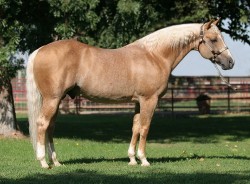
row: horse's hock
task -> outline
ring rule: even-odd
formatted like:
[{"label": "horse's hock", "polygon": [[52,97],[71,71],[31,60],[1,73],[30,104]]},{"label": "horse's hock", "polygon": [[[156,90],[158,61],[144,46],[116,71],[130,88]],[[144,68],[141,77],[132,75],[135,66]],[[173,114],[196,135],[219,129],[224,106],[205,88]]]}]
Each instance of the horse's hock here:
[{"label": "horse's hock", "polygon": [[210,109],[211,97],[206,94],[200,94],[196,99],[196,101],[200,114],[208,114],[210,113]]}]

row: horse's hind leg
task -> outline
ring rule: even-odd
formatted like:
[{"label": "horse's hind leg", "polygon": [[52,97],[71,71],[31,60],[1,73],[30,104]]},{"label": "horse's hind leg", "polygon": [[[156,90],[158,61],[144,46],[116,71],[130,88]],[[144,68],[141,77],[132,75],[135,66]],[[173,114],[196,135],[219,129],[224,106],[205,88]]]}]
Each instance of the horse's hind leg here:
[{"label": "horse's hind leg", "polygon": [[47,147],[48,155],[50,163],[52,163],[56,166],[60,166],[61,165],[57,159],[55,150],[54,145],[53,139],[53,135],[55,127],[55,120],[57,115],[57,111],[51,120],[51,122],[49,124],[47,131],[48,140],[47,141]]},{"label": "horse's hind leg", "polygon": [[133,120],[132,136],[130,144],[128,151],[128,155],[130,160],[129,165],[137,165],[136,159],[135,158],[136,146],[138,139],[140,131],[140,107],[139,103],[136,103],[135,110],[135,114]]},{"label": "horse's hind leg", "polygon": [[43,101],[41,109],[40,114],[37,121],[37,146],[36,150],[37,158],[40,162],[41,166],[44,168],[49,168],[49,166],[46,161],[45,156],[45,152],[46,152],[45,148],[46,142],[46,138],[47,128],[49,127],[50,123],[56,112],[58,107],[59,100],[55,98],[53,99],[43,98]]}]

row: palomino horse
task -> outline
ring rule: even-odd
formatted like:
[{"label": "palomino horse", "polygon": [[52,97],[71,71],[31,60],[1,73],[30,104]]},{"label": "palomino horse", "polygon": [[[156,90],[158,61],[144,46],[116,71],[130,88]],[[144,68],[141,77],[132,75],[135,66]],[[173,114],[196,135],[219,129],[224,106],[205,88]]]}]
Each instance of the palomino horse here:
[{"label": "palomino horse", "polygon": [[137,140],[140,136],[137,155],[141,162],[142,167],[150,165],[146,158],[145,150],[146,140],[148,133],[151,120],[159,98],[166,92],[169,75],[173,70],[189,51],[196,50],[204,57],[221,66],[223,70],[231,69],[234,64],[232,57],[217,26],[218,20],[212,21],[202,24],[187,24],[172,26],[159,30],[132,43],[121,48],[115,49],[105,49],[93,47],[73,40],[66,40],[53,42],[38,49],[30,55],[27,68],[27,92],[30,130],[31,137],[37,158],[43,168],[50,168],[45,159],[45,151],[47,147],[49,159],[56,167],[60,165],[57,159],[52,137],[54,129],[54,123],[60,101],[67,94],[73,98],[81,91],[84,97],[91,100],[101,102],[135,102],[135,114],[133,119],[132,138],[128,151],[128,155],[130,159],[129,165],[133,165],[137,164],[135,157]]}]

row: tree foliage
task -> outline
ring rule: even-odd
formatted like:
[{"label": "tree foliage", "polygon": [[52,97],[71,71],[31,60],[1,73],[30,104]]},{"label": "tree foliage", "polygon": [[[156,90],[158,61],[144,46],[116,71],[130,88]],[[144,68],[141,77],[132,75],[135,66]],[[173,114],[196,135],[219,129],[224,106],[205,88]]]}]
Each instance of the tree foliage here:
[{"label": "tree foliage", "polygon": [[222,30],[229,34],[233,38],[244,42],[250,44],[249,28],[250,22],[250,9],[249,2],[244,0],[188,0],[184,2],[180,0],[173,1],[169,0],[91,0],[28,0],[0,0],[0,77],[7,76],[10,78],[14,76],[16,70],[22,66],[22,62],[15,57],[16,51],[27,51],[31,52],[37,48],[54,40],[72,38],[76,38],[83,42],[93,45],[108,48],[116,48],[131,42],[157,29],[171,25],[190,22],[204,22],[213,17],[221,17],[223,21],[220,26]]},{"label": "tree foliage", "polygon": [[50,42],[54,40],[77,37],[79,40],[92,45],[111,48],[119,47],[135,40],[159,28],[175,24],[191,22],[203,22],[214,17],[221,17],[223,21],[221,25],[221,29],[226,32],[234,39],[241,40],[249,44],[249,35],[250,13],[249,2],[244,0],[190,0],[184,1],[178,0],[174,1],[170,0],[96,0],[31,0],[27,1],[21,0],[0,0],[0,21],[1,45],[15,45],[10,49],[25,51],[32,51],[40,46]]},{"label": "tree foliage", "polygon": [[18,49],[18,46],[20,42],[20,33],[22,29],[22,27],[18,21],[13,17],[17,16],[16,8],[10,8],[20,6],[19,2],[17,1],[12,2],[10,1],[0,1],[0,80],[0,86],[2,86],[9,82],[10,79],[15,76],[16,70],[20,69],[22,66],[22,60],[18,59],[15,55]]},{"label": "tree foliage", "polygon": [[230,0],[222,1],[213,0],[209,1],[206,2],[208,2],[209,12],[210,14],[219,17],[221,17],[226,21],[222,22],[221,30],[225,32],[231,36],[234,40],[240,40],[250,45],[250,1],[246,0]]}]

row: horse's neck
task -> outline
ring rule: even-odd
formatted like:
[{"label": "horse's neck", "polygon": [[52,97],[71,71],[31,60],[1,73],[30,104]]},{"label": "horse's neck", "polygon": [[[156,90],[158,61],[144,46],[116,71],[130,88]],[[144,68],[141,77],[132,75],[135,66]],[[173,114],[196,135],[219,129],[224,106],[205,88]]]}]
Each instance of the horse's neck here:
[{"label": "horse's neck", "polygon": [[136,42],[135,43],[142,47],[146,49],[150,52],[168,62],[167,64],[173,69],[190,51],[197,47],[198,47],[200,30],[201,24],[185,24],[181,25],[173,26],[159,30],[141,39]]}]

